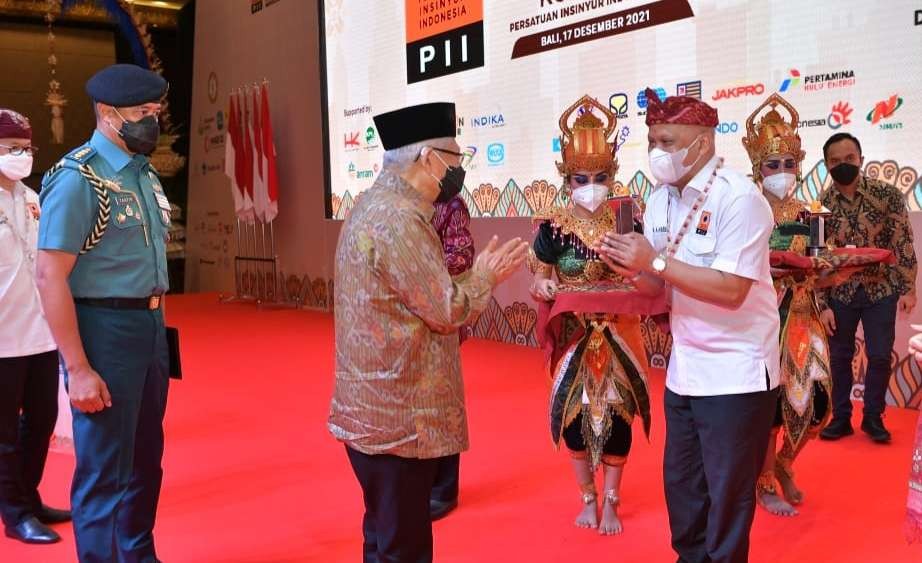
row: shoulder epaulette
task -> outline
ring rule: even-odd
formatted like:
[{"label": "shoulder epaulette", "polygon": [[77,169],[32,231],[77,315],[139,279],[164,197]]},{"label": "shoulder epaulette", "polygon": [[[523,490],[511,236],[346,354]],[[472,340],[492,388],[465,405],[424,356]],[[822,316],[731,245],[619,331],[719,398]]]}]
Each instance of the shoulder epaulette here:
[{"label": "shoulder epaulette", "polygon": [[69,159],[75,161],[80,164],[86,164],[90,158],[95,155],[97,151],[91,146],[87,144],[77,148],[64,156],[64,159]]}]

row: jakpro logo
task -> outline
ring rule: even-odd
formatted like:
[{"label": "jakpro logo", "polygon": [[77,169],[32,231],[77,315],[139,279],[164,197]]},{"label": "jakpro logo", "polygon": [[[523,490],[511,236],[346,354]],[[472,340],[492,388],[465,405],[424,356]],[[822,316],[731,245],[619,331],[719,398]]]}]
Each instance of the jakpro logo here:
[{"label": "jakpro logo", "polygon": [[758,83],[759,84],[754,84],[736,87],[720,89],[716,92],[712,98],[712,100],[717,101],[722,99],[735,98],[753,95],[762,95],[765,90],[764,84]]}]

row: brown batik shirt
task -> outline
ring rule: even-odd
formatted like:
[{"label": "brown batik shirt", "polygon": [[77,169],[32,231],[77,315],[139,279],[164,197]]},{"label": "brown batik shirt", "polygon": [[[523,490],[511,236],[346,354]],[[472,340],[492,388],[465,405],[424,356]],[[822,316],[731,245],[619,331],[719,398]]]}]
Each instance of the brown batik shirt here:
[{"label": "brown batik shirt", "polygon": [[445,265],[442,244],[430,222],[435,208],[397,174],[385,169],[372,188],[359,198],[342,228],[336,254],[335,295],[336,373],[328,426],[334,437],[365,454],[389,454],[411,458],[433,458],[458,453],[468,448],[468,432],[460,366],[458,328],[476,318],[488,305],[493,282],[478,272],[454,281]]},{"label": "brown batik shirt", "polygon": [[917,265],[913,244],[913,235],[903,194],[895,186],[861,175],[853,200],[848,198],[835,187],[830,188],[822,197],[822,204],[832,212],[826,222],[826,237],[836,246],[876,247],[892,251],[896,260],[896,264],[879,264],[872,266],[853,276],[846,282],[828,291],[826,296],[846,304],[852,301],[858,288],[863,286],[870,301],[875,302],[894,294],[899,295],[914,294]]}]

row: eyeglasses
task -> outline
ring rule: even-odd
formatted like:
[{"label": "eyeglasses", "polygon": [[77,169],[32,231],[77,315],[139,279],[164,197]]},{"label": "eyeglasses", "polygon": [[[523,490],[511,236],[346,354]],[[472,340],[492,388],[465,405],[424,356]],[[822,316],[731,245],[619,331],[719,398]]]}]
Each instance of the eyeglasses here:
[{"label": "eyeglasses", "polygon": [[[464,169],[466,169],[470,166],[477,151],[475,147],[468,147],[462,152],[451,151],[451,150],[434,147],[429,147],[431,150],[459,157],[460,161],[459,166]],[[421,152],[416,159],[417,161],[421,155]]]},{"label": "eyeglasses", "polygon": [[8,153],[14,156],[20,156],[25,153],[31,156],[35,155],[38,151],[38,147],[32,146],[14,146],[0,145],[0,148],[4,148],[8,150]]}]

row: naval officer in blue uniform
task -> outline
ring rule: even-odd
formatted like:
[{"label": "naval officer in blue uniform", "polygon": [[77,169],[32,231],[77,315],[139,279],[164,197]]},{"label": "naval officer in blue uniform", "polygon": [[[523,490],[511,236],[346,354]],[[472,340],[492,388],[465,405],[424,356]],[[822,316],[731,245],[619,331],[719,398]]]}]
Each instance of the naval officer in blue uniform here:
[{"label": "naval officer in blue uniform", "polygon": [[45,174],[40,195],[43,212],[39,233],[38,285],[48,320],[66,369],[68,392],[72,404],[76,466],[72,488],[73,524],[80,563],[157,562],[153,532],[162,479],[163,423],[168,391],[168,355],[163,316],[163,295],[168,289],[166,252],[169,222],[169,204],[147,155],[155,148],[159,132],[158,117],[168,84],[160,75],[136,66],[119,64],[105,68],[89,79],[85,89],[94,102],[97,124],[90,141],[72,151]]}]

